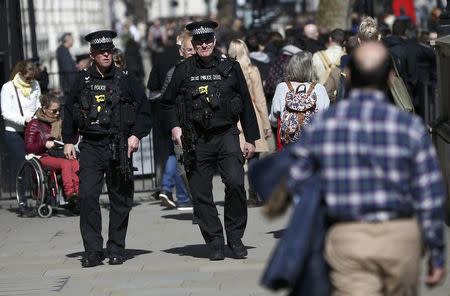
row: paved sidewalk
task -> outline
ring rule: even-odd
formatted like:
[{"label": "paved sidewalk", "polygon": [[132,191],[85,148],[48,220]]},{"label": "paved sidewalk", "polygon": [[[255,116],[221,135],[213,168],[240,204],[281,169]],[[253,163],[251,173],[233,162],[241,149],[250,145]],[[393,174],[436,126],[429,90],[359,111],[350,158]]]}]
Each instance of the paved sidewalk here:
[{"label": "paved sidewalk", "polygon": [[[136,194],[135,200],[136,204],[131,213],[127,239],[127,260],[122,266],[109,266],[105,260],[106,265],[85,269],[81,269],[80,262],[83,250],[77,218],[62,210],[49,219],[16,217],[14,201],[2,201],[0,212],[0,295],[243,295],[272,295],[268,291],[258,286],[258,281],[271,250],[276,242],[274,235],[285,226],[286,218],[270,222],[261,216],[259,208],[249,209],[249,218],[247,232],[243,242],[249,249],[248,259],[242,260],[227,258],[223,261],[211,262],[197,226],[191,223],[192,213],[173,210],[164,210],[157,202],[150,200],[148,194]],[[215,178],[218,208],[223,221],[223,185]],[[107,198],[102,197],[103,230],[104,238],[107,238],[108,208]]]},{"label": "paved sidewalk", "polygon": [[[127,242],[127,261],[122,266],[113,266],[105,265],[82,270],[80,263],[83,249],[78,224],[78,218],[63,211],[48,219],[16,217],[14,201],[1,201],[0,218],[0,295],[111,295],[228,295],[275,295],[257,285],[259,279],[279,234],[279,230],[283,229],[287,221],[287,217],[273,221],[267,221],[260,213],[260,208],[249,209],[249,221],[244,243],[249,249],[248,259],[242,260],[227,258],[223,261],[213,262],[208,260],[208,254],[197,226],[191,224],[191,213],[172,210],[165,210],[159,206],[159,202],[150,200],[148,194],[137,194],[135,198],[136,204],[131,213]],[[223,221],[223,186],[218,178],[215,178],[215,192],[219,210]],[[106,239],[108,216],[107,199],[102,196],[103,232]],[[421,295],[449,295],[449,284],[442,287]]]}]

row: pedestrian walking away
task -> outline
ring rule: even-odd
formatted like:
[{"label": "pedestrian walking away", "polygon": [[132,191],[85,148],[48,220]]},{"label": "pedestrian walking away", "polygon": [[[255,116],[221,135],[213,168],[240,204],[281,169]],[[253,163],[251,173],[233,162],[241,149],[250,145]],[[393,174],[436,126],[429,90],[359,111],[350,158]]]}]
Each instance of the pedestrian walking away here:
[{"label": "pedestrian walking away", "polygon": [[351,89],[347,99],[316,115],[311,123],[306,126],[299,142],[292,147],[292,153],[297,160],[292,165],[287,183],[289,189],[294,195],[311,174],[320,175],[327,208],[326,212],[331,223],[326,236],[324,255],[331,269],[330,278],[334,291],[332,295],[417,295],[423,244],[428,248],[428,266],[425,281],[428,286],[434,287],[443,281],[445,272],[444,208],[444,187],[436,153],[429,134],[419,117],[402,110],[390,102],[387,96],[389,74],[392,70],[392,61],[387,50],[381,42],[368,41],[355,50],[348,65]]},{"label": "pedestrian walking away", "polygon": [[[85,251],[81,267],[90,267],[102,264],[106,254],[109,258],[109,264],[115,265],[124,263],[125,241],[130,211],[132,206],[134,188],[132,154],[139,149],[139,140],[149,134],[151,128],[150,109],[143,87],[124,70],[116,67],[113,63],[113,38],[117,35],[115,31],[104,30],[91,33],[85,36],[85,40],[90,43],[90,56],[93,61],[93,65],[80,73],[65,104],[63,128],[64,152],[67,159],[77,158],[73,142],[76,131],[83,136],[80,145],[79,197],[80,201],[80,229]],[[107,253],[103,255],[103,238],[101,234],[101,214],[99,200],[105,173],[110,205],[108,240],[106,244]]]},{"label": "pedestrian walking away", "polygon": [[[228,245],[231,249],[235,258],[245,258],[248,252],[241,240],[245,231],[247,220],[246,194],[244,186],[244,158],[251,159],[255,150],[255,141],[260,138],[256,117],[246,82],[239,63],[222,54],[215,48],[216,42],[214,30],[219,24],[209,20],[189,23],[185,28],[193,33],[192,43],[196,54],[176,66],[172,79],[162,99],[162,106],[167,129],[171,131],[172,139],[176,145],[183,145],[183,159],[193,199],[194,213],[204,239],[210,250],[209,260],[223,260],[225,243],[222,225],[212,196],[212,177],[218,170],[225,185],[225,229]],[[237,127],[238,119],[241,123],[246,142],[242,151],[239,144],[239,131]]]}]

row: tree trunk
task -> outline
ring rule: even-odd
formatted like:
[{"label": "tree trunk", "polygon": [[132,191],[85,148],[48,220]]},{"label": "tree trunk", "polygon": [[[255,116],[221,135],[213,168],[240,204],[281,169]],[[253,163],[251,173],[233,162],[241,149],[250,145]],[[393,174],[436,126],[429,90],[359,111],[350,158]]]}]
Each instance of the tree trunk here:
[{"label": "tree trunk", "polygon": [[221,26],[227,26],[231,25],[234,16],[233,15],[233,2],[235,1],[223,0],[218,0],[217,5],[218,19],[220,23]]},{"label": "tree trunk", "polygon": [[319,27],[323,27],[327,28],[331,30],[338,28],[345,30],[351,29],[351,13],[353,4],[355,0],[320,0],[317,12],[317,24]]}]

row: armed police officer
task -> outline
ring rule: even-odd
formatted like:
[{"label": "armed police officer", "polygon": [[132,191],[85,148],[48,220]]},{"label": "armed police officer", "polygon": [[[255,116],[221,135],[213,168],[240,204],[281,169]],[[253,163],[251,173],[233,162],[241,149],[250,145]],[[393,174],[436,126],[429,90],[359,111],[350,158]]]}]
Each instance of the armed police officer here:
[{"label": "armed police officer", "polygon": [[78,132],[83,136],[79,146],[80,152],[80,169],[79,174],[80,182],[79,197],[81,202],[80,209],[80,228],[85,250],[85,254],[81,262],[83,267],[90,267],[100,265],[105,258],[103,251],[103,239],[101,233],[101,215],[99,203],[99,197],[101,192],[105,172],[110,205],[108,240],[106,246],[110,265],[123,264],[124,256],[125,240],[129,216],[132,205],[134,186],[133,177],[132,154],[139,149],[139,140],[150,132],[151,126],[149,105],[143,88],[127,72],[114,66],[112,58],[114,46],[112,39],[117,35],[114,31],[105,30],[93,32],[84,37],[90,44],[90,56],[93,61],[92,66],[81,72],[72,88],[71,92],[65,105],[63,127],[64,153],[68,159],[77,158],[73,143],[74,136]]},{"label": "armed police officer", "polygon": [[[162,99],[162,108],[165,115],[167,126],[170,130],[174,143],[183,146],[183,158],[194,203],[194,214],[204,238],[210,250],[210,260],[223,260],[225,243],[222,225],[212,196],[212,180],[214,173],[218,170],[225,185],[225,228],[227,243],[236,258],[243,258],[247,256],[247,251],[241,240],[245,231],[247,220],[246,195],[244,185],[244,172],[243,168],[244,158],[252,158],[255,148],[254,143],[259,137],[258,125],[244,76],[238,62],[223,55],[215,48],[216,41],[213,30],[219,25],[215,22],[206,20],[188,24],[185,28],[193,33],[192,45],[197,53],[176,66],[172,79]],[[237,124],[239,118],[242,124],[246,142],[243,152],[240,148]]]}]

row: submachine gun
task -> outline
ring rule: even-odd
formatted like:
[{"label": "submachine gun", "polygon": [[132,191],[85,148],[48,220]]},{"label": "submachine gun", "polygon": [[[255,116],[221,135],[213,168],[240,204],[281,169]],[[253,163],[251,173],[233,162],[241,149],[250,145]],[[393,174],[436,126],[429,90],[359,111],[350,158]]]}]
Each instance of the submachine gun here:
[{"label": "submachine gun", "polygon": [[184,165],[184,169],[188,175],[194,170],[195,164],[196,159],[195,154],[198,137],[193,125],[193,121],[189,117],[186,111],[186,106],[185,97],[186,91],[181,91],[181,94],[178,95],[176,100],[177,106],[177,111],[181,129],[182,129],[182,138],[181,136],[182,144],[182,148],[183,152],[179,161]]},{"label": "submachine gun", "polygon": [[[118,167],[121,173],[127,181],[133,181],[133,172],[137,171],[137,167],[133,167],[132,158],[128,158],[128,139],[130,132],[132,126],[134,125],[136,117],[136,113],[134,103],[131,99],[122,97],[118,93],[116,99],[117,103],[115,107],[116,114],[114,117],[119,120],[118,128],[118,132],[111,146],[112,154],[112,159],[119,162]],[[119,90],[117,87],[116,89],[118,92]]]}]

